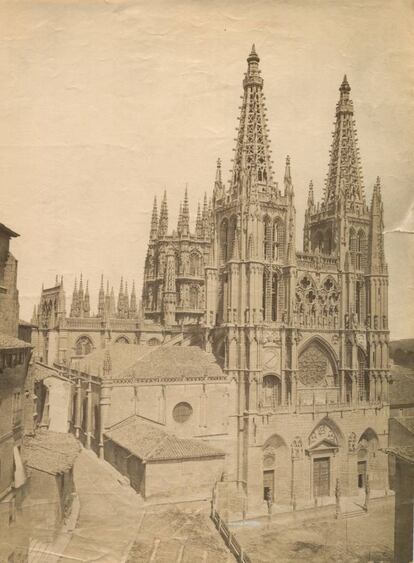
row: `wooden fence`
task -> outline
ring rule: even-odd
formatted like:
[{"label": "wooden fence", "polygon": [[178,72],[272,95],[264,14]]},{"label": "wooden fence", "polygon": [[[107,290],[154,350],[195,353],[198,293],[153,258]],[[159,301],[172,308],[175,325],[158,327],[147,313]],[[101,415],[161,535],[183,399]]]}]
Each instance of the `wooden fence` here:
[{"label": "wooden fence", "polygon": [[220,517],[219,513],[214,509],[213,509],[211,517],[216,527],[229,549],[235,557],[238,563],[252,563],[251,559],[243,549],[232,532],[229,529],[227,525],[224,520]]}]

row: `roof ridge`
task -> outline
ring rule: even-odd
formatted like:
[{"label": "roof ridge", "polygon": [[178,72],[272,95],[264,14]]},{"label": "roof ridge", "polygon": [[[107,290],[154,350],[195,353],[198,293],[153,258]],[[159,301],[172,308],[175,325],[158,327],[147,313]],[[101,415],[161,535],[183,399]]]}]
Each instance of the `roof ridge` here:
[{"label": "roof ridge", "polygon": [[164,443],[167,439],[172,438],[170,437],[172,436],[165,432],[166,435],[161,439],[159,443],[154,446],[145,456],[145,460],[148,460],[152,458],[152,457],[155,453]]}]

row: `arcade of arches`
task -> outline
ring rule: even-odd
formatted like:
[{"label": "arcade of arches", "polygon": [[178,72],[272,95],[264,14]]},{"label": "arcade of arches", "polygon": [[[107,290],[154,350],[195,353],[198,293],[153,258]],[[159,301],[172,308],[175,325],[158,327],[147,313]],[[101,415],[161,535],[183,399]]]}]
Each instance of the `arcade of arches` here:
[{"label": "arcade of arches", "polygon": [[353,496],[364,493],[366,484],[368,479],[372,489],[382,490],[387,487],[387,456],[379,450],[379,439],[375,431],[368,427],[359,437],[353,430],[346,435],[340,429],[338,425],[329,418],[324,418],[304,437],[295,435],[290,441],[275,433],[266,439],[262,447],[263,491],[263,500],[267,500],[270,496],[275,504],[290,504],[299,499],[317,499],[334,496],[337,479],[342,495]]}]

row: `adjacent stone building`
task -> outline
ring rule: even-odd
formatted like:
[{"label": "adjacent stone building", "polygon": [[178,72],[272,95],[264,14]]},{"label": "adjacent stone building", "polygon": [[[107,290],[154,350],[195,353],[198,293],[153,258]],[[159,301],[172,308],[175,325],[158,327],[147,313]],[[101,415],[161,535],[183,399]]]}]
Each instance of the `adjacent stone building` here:
[{"label": "adjacent stone building", "polygon": [[[28,545],[28,536],[23,523],[22,504],[26,479],[25,471],[21,456],[22,443],[25,427],[31,428],[31,389],[28,374],[28,368],[31,355],[31,344],[17,338],[19,322],[19,306],[17,284],[17,262],[10,252],[10,239],[19,235],[0,223],[0,561],[26,561]],[[29,416],[25,418],[26,405],[29,407]]]}]

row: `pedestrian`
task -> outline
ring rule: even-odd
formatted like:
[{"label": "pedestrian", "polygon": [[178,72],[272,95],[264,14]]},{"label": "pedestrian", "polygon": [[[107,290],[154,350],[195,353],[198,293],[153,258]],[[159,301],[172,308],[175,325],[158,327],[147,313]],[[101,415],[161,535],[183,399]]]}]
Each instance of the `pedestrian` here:
[{"label": "pedestrian", "polygon": [[272,494],[270,490],[267,490],[266,493],[266,500],[268,511],[268,517],[269,521],[271,521],[272,515],[272,511],[273,499]]},{"label": "pedestrian", "polygon": [[369,477],[367,473],[365,481],[365,502],[364,509],[367,513],[368,512],[368,508],[370,496],[370,490]]}]

